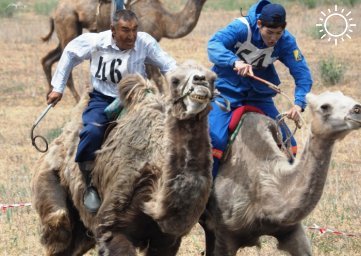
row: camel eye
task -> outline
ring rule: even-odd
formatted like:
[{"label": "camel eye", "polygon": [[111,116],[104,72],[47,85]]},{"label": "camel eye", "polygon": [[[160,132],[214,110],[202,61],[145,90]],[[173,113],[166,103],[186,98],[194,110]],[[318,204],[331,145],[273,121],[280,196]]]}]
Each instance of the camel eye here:
[{"label": "camel eye", "polygon": [[172,77],[171,80],[172,85],[174,86],[178,86],[180,82],[181,81],[177,78],[176,77]]},{"label": "camel eye", "polygon": [[360,105],[356,105],[355,107],[354,105],[353,112],[356,114],[360,114],[361,112],[361,106]]},{"label": "camel eye", "polygon": [[322,106],[320,107],[323,112],[329,112],[331,110],[331,106],[328,104],[322,104],[324,105],[320,105]]}]

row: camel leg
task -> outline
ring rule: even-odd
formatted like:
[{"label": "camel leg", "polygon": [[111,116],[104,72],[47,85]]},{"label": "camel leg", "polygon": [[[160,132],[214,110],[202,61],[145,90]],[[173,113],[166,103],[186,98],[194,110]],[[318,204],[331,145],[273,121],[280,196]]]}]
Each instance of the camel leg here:
[{"label": "camel leg", "polygon": [[64,188],[60,184],[59,178],[54,170],[43,168],[33,177],[32,184],[33,204],[40,217],[41,223],[41,242],[45,247],[48,255],[54,255],[58,252],[62,251],[68,247],[72,238],[72,224],[70,218],[66,200],[67,194]]},{"label": "camel leg", "polygon": [[74,98],[77,103],[80,101],[80,97],[78,93],[75,88],[72,76],[72,73],[70,73],[67,83],[67,86],[70,90]]},{"label": "camel leg", "polygon": [[[62,52],[60,45],[58,45],[58,47],[50,52],[45,56],[43,57],[41,62],[43,67],[44,73],[45,73],[48,84],[48,90],[46,95],[48,95],[52,90],[51,82],[52,76],[52,65],[60,59]],[[79,94],[78,93],[75,88],[72,76],[72,73],[70,73],[67,83],[67,86],[70,90],[76,102],[79,102],[80,98]]]},{"label": "camel leg", "polygon": [[[59,40],[61,49],[64,49],[69,42],[78,36],[82,34],[82,26],[76,13],[67,13],[67,14],[64,18],[64,14],[55,17],[54,21],[55,27],[56,32]],[[77,103],[80,99],[79,95],[75,89],[71,72],[70,74],[67,82],[67,86],[70,90]],[[59,13],[61,13],[61,10],[58,10]]]},{"label": "camel leg", "polygon": [[63,251],[53,254],[50,255],[55,256],[81,256],[83,255],[91,249],[95,247],[95,239],[91,236],[89,231],[88,231],[80,220],[79,217],[78,213],[73,207],[71,216],[73,217],[73,232],[72,239],[68,247],[63,250]]},{"label": "camel leg", "polygon": [[208,229],[207,230],[203,227],[205,233],[206,251],[205,255],[208,256],[212,256],[214,255],[215,245],[215,236],[214,232]]},{"label": "camel leg", "polygon": [[135,248],[131,243],[126,237],[126,236],[118,232],[119,233],[112,232],[108,232],[103,234],[99,240],[99,246],[98,255],[101,256],[105,255],[114,256],[121,255],[132,256],[136,256],[136,252]]},{"label": "camel leg", "polygon": [[61,57],[62,51],[60,44],[58,44],[57,48],[54,49],[50,51],[47,55],[42,58],[41,62],[48,84],[48,90],[46,95],[47,95],[51,92],[52,88],[51,84],[52,74],[52,66],[55,62],[59,61],[60,57]]},{"label": "camel leg", "polygon": [[181,239],[180,238],[176,238],[169,236],[161,236],[154,239],[150,240],[149,246],[146,253],[145,252],[145,256],[175,256],[177,253],[181,243]]},{"label": "camel leg", "polygon": [[97,32],[99,32],[107,30],[110,28],[110,22],[109,13],[111,13],[111,3],[106,3],[100,2],[99,7],[99,13],[96,17]]},{"label": "camel leg", "polygon": [[237,252],[240,247],[240,239],[242,239],[238,234],[224,228],[218,227],[215,231],[215,243],[214,252],[211,256],[236,256]]},{"label": "camel leg", "polygon": [[279,242],[278,248],[285,251],[289,252],[291,256],[311,256],[312,254],[310,243],[307,237],[301,224],[299,223],[298,223],[290,229],[287,229],[287,231],[281,232],[275,235]]},{"label": "camel leg", "polygon": [[214,255],[215,243],[215,235],[213,231],[214,230],[209,229],[206,224],[206,214],[208,213],[204,212],[199,221],[199,223],[202,227],[205,233],[206,252],[205,255],[208,256],[212,256]]}]

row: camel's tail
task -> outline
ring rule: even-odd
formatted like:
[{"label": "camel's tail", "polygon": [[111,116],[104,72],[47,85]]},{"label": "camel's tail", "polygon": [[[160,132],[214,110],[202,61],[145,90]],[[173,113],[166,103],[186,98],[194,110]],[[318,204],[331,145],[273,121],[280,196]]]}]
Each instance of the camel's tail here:
[{"label": "camel's tail", "polygon": [[52,17],[49,19],[50,23],[50,32],[45,36],[41,38],[43,42],[48,42],[50,39],[54,31],[54,20]]},{"label": "camel's tail", "polygon": [[124,105],[124,106],[129,108],[130,106],[143,101],[147,95],[151,94],[155,94],[158,93],[158,89],[152,84],[147,80],[144,79],[141,75],[137,74],[131,74],[123,78],[119,84],[119,88],[120,98]]}]

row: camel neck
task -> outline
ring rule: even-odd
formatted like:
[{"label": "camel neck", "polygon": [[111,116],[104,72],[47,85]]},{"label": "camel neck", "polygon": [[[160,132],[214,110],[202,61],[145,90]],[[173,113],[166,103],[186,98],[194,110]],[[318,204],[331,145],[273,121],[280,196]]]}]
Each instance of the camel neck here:
[{"label": "camel neck", "polygon": [[312,211],[318,202],[322,194],[327,176],[333,147],[335,142],[334,140],[323,139],[313,135],[311,135],[299,161],[292,169],[291,174],[284,178],[289,181],[281,184],[289,184],[283,188],[283,191],[290,191],[285,199],[287,203],[289,212],[283,212],[284,218],[286,220],[293,223],[300,221]]},{"label": "camel neck", "polygon": [[[161,219],[165,220],[158,223],[164,232],[169,233],[175,232],[182,233],[188,233],[194,224],[190,222],[188,216],[192,216],[201,213],[193,205],[205,205],[209,197],[204,195],[209,195],[212,181],[211,176],[211,166],[212,162],[211,155],[211,146],[208,131],[208,122],[206,116],[196,121],[186,120],[180,120],[173,117],[168,117],[165,129],[165,136],[167,152],[164,152],[166,162],[164,171],[162,174],[162,188],[161,190],[163,195],[162,204],[167,205],[167,211]],[[182,212],[182,221],[178,219],[173,219],[174,212]],[[179,204],[173,202],[183,202]],[[180,209],[178,205],[183,205]]]}]

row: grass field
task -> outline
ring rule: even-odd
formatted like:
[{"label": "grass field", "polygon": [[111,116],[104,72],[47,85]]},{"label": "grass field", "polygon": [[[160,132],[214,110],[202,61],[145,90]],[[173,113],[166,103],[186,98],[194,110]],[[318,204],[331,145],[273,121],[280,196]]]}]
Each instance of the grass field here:
[{"label": "grass field", "polygon": [[[46,106],[45,97],[47,85],[39,60],[49,51],[57,46],[57,40],[55,36],[49,44],[41,43],[40,37],[45,35],[49,30],[47,17],[38,15],[33,12],[21,12],[10,18],[0,18],[0,178],[0,205],[19,203],[27,203],[31,201],[30,183],[36,160],[42,155],[31,146],[30,129],[36,118]],[[355,132],[336,145],[324,193],[315,210],[303,222],[307,229],[307,234],[311,241],[314,255],[361,255],[361,143],[360,132]],[[352,11],[353,22],[357,25],[350,34],[351,38],[347,38],[336,46],[333,42],[314,37],[315,24],[319,22],[320,12],[334,7],[327,5],[308,10],[302,5],[288,3],[288,28],[297,37],[298,43],[312,70],[314,81],[313,92],[317,93],[328,90],[339,90],[361,101],[360,61],[361,57],[361,5],[345,7]],[[39,241],[37,214],[30,206],[0,209],[0,255],[40,255],[43,251]],[[194,59],[211,68],[206,51],[206,43],[213,33],[239,15],[238,11],[215,11],[205,10],[201,15],[198,24],[192,33],[182,39],[172,40],[163,39],[160,45],[180,62],[189,59]],[[53,109],[48,114],[36,130],[39,134],[46,135],[50,140],[59,133],[66,122],[70,120],[70,112],[75,103],[70,93],[66,90],[63,100]],[[344,78],[339,84],[332,87],[322,84],[319,68],[320,61],[333,55],[345,69]],[[197,225],[188,236],[183,240],[179,255],[184,256],[200,255],[204,247],[203,232]],[[275,240],[265,237],[262,241],[262,249],[248,248],[241,251],[236,255],[284,255],[277,250]],[[293,81],[288,72],[280,63],[276,63],[282,82],[281,88],[292,98],[293,94]],[[88,82],[88,64],[85,63],[75,69],[74,75],[77,88],[81,92]],[[318,231],[309,229],[314,224],[336,231],[341,231],[355,236],[337,235],[333,233],[322,234]],[[305,127],[296,134],[301,152],[307,135],[307,128]],[[276,99],[280,111],[286,111],[290,105],[279,95]],[[308,121],[308,111],[303,115]],[[88,254],[95,255],[95,251]]]}]

